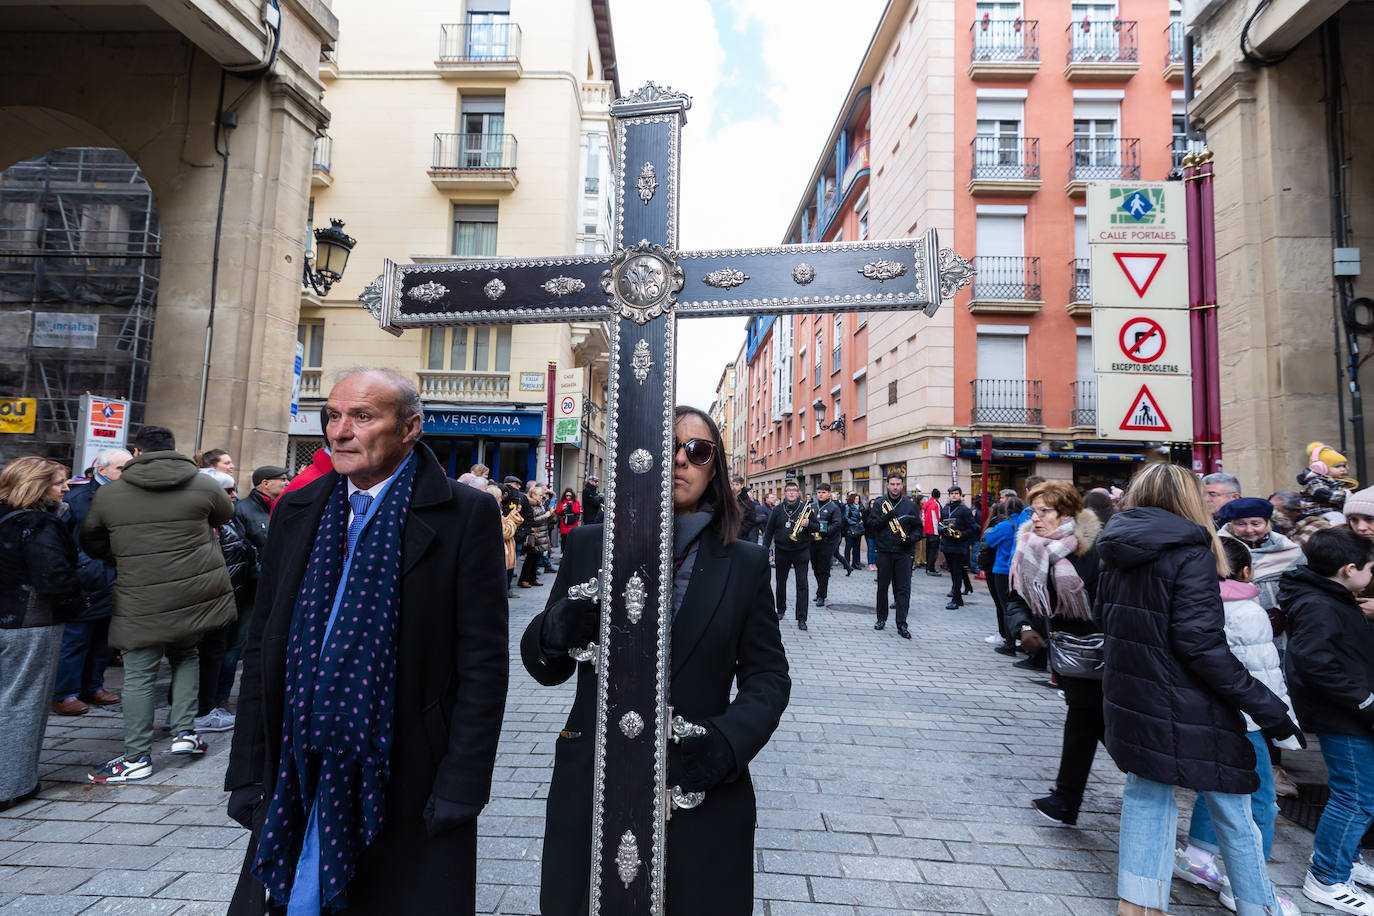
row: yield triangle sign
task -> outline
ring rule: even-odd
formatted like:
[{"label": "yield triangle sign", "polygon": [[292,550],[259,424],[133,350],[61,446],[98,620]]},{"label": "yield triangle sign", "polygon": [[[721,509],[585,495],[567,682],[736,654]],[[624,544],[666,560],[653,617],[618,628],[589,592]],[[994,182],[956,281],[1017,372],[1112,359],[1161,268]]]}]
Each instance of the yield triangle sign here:
[{"label": "yield triangle sign", "polygon": [[1172,432],[1172,427],[1161,410],[1154,396],[1150,393],[1148,385],[1142,385],[1119,427],[1122,430],[1150,432]]},{"label": "yield triangle sign", "polygon": [[1114,257],[1139,297],[1143,297],[1160,269],[1166,257],[1166,253],[1133,253],[1113,252]]}]

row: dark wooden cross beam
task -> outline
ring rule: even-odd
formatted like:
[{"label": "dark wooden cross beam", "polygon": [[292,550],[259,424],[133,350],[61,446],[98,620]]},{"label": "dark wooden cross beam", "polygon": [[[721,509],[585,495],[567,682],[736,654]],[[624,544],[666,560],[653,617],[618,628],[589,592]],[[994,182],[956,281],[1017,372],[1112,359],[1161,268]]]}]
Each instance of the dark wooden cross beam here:
[{"label": "dark wooden cross beam", "polygon": [[649,84],[611,105],[617,152],[616,251],[611,255],[407,264],[384,261],[384,272],[359,297],[390,333],[412,328],[606,320],[612,323],[609,385],[604,560],[599,584],[603,617],[597,657],[598,691],[591,897],[591,916],[658,916],[664,912],[665,823],[673,808],[693,804],[667,785],[667,744],[672,735],[669,687],[675,358],[677,318],[871,310],[918,310],[930,315],[973,277],[969,263],[952,251],[939,249],[934,230],[919,239],[678,252],[680,140],[690,97]]}]

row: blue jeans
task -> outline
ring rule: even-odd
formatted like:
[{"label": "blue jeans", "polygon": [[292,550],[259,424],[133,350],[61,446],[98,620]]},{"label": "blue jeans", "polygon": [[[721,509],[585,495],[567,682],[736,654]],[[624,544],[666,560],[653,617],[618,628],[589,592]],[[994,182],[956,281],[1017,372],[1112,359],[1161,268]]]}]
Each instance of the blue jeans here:
[{"label": "blue jeans", "polygon": [[[1128,774],[1123,794],[1119,846],[1118,897],[1139,906],[1168,911],[1178,813],[1174,787]],[[1265,868],[1260,832],[1251,818],[1248,796],[1216,792],[1200,793],[1208,807],[1235,896],[1239,916],[1269,916],[1279,911],[1276,897]]]},{"label": "blue jeans", "polygon": [[107,637],[110,624],[110,617],[86,621],[76,621],[66,624],[63,631],[53,698],[55,702],[71,697],[92,694],[104,688],[104,673],[108,659]]},{"label": "blue jeans", "polygon": [[[1255,749],[1257,762],[1256,771],[1260,779],[1260,787],[1250,796],[1252,817],[1260,832],[1266,861],[1271,856],[1274,839],[1274,823],[1278,811],[1272,768],[1266,740],[1259,731],[1251,731],[1246,734]],[[1209,812],[1200,794],[1194,804],[1190,821],[1189,844],[1215,854],[1219,851]]]},{"label": "blue jeans", "polygon": [[1374,737],[1328,734],[1319,734],[1322,754],[1327,767],[1330,796],[1316,829],[1310,870],[1314,877],[1325,884],[1344,883],[1350,876],[1352,862],[1359,853],[1361,839],[1374,820]]}]

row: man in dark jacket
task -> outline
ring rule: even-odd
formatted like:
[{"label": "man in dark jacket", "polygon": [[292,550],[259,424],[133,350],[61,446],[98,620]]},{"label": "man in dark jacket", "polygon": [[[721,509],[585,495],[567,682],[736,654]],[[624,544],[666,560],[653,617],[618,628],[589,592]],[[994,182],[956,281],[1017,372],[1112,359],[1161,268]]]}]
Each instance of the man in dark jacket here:
[{"label": "man in dark jacket", "polygon": [[[284,467],[268,465],[255,469],[252,476],[253,489],[235,505],[234,524],[251,549],[247,551],[252,562],[243,584],[235,582],[234,587],[239,616],[226,633],[226,650],[218,679],[214,708],[226,709],[247,635],[251,628],[257,586],[272,508],[289,483],[289,472]],[[231,579],[235,577],[230,563]],[[229,548],[225,549],[228,563]]]},{"label": "man in dark jacket", "polygon": [[807,502],[801,498],[798,482],[789,479],[784,485],[784,499],[771,513],[765,536],[765,544],[772,543],[775,558],[776,608],[779,621],[785,617],[787,608],[786,583],[790,571],[795,575],[796,616],[798,630],[808,630],[808,596],[807,569],[813,535],[819,532],[819,525]]},{"label": "man in dark jacket", "polygon": [[225,490],[176,449],[171,431],[145,425],[133,438],[135,458],[125,465],[120,478],[99,488],[80,530],[80,547],[93,557],[113,559],[118,570],[113,592],[114,606],[109,635],[109,644],[124,651],[124,754],[87,774],[92,782],[123,783],[152,776],[151,750],[154,710],[154,679],[164,655],[172,665],[171,754],[195,756],[205,754],[206,744],[192,730],[199,684],[198,644],[205,633],[231,623],[237,614],[226,566],[212,529],[233,519],[233,505]]},{"label": "man in dark jacket", "polygon": [[751,489],[743,477],[735,476],[732,482],[736,497],[741,509],[741,519],[739,531],[739,539],[757,543],[759,538],[760,528],[758,517],[759,504],[751,498]]},{"label": "man in dark jacket", "polygon": [[[326,401],[333,470],[301,490],[284,495],[275,507],[259,585],[259,609],[245,652],[237,724],[225,781],[231,817],[253,831],[229,916],[255,916],[286,907],[316,914],[342,908],[351,916],[409,913],[472,913],[475,909],[477,816],[488,800],[504,707],[509,665],[503,541],[497,501],[448,478],[431,451],[420,443],[422,404],[412,381],[390,370],[360,369],[338,380]],[[331,722],[324,734],[309,725],[320,716]],[[332,701],[347,692],[352,704]]]},{"label": "man in dark jacket", "polygon": [[961,487],[953,486],[948,490],[948,498],[942,519],[940,533],[940,550],[944,555],[950,570],[951,588],[946,609],[956,609],[964,605],[963,595],[966,581],[971,547],[978,535],[978,523],[969,507],[963,504]]},{"label": "man in dark jacket", "polygon": [[1279,604],[1286,610],[1288,643],[1285,658],[1285,674],[1293,704],[1303,729],[1318,733],[1332,796],[1316,828],[1311,866],[1303,884],[1306,897],[1332,906],[1338,896],[1366,911],[1374,908],[1367,893],[1352,883],[1352,866],[1360,871],[1353,878],[1368,884],[1369,866],[1360,860],[1360,839],[1371,826],[1370,811],[1374,810],[1374,788],[1367,777],[1374,771],[1374,628],[1365,617],[1355,596],[1370,584],[1374,544],[1347,528],[1332,528],[1315,531],[1302,548],[1308,565],[1291,567],[1280,579]]},{"label": "man in dark jacket", "polygon": [[582,525],[600,524],[604,519],[604,497],[599,491],[599,477],[593,473],[587,477],[583,487],[581,503],[582,509]]},{"label": "man in dark jacket", "polygon": [[837,501],[832,499],[832,492],[830,483],[823,482],[818,485],[813,506],[819,529],[820,540],[812,540],[810,547],[811,568],[816,579],[816,605],[823,608],[827,599],[832,560],[844,531],[843,511]]},{"label": "man in dark jacket", "polygon": [[[78,549],[80,564],[78,575],[87,600],[86,610],[64,627],[51,712],[60,715],[80,715],[89,711],[89,705],[108,706],[119,702],[120,697],[104,688],[104,673],[108,659],[108,634],[113,607],[112,589],[116,576],[115,567],[106,560],[93,558]],[[70,490],[64,498],[70,508],[66,521],[74,540],[89,511],[94,494],[103,485],[117,479],[132,455],[124,449],[106,449],[97,456],[90,480],[83,486]]]},{"label": "man in dark jacket", "polygon": [[235,516],[243,533],[254,549],[260,553],[266,544],[268,527],[273,505],[285,489],[289,481],[289,472],[283,467],[269,465],[256,468],[252,475],[253,488],[246,498],[240,500],[235,506]]},{"label": "man in dark jacket", "polygon": [[916,544],[921,524],[915,503],[905,495],[905,481],[901,474],[891,474],[886,481],[886,498],[871,501],[865,524],[866,535],[875,544],[877,563],[877,593],[875,630],[884,630],[888,615],[888,591],[890,586],[895,601],[897,631],[902,638],[911,639],[908,623],[911,578]]}]

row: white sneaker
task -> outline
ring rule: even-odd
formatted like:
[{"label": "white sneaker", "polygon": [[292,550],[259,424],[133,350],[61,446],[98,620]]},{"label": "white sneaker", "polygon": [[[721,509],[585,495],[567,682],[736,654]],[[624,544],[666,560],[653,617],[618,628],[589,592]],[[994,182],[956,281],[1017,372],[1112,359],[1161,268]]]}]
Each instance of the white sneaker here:
[{"label": "white sneaker", "polygon": [[[1237,908],[1234,896],[1228,879],[1223,875],[1223,884],[1219,892],[1219,902],[1226,908],[1232,912],[1236,912]],[[1275,896],[1279,906],[1278,916],[1301,916],[1301,912],[1294,903],[1286,898]]]},{"label": "white sneaker", "polygon": [[207,745],[195,732],[182,732],[173,737],[169,754],[176,755],[198,756],[206,753]]},{"label": "white sneaker", "polygon": [[1352,863],[1352,870],[1349,880],[1362,885],[1374,887],[1374,868],[1365,862],[1361,856],[1358,856]]},{"label": "white sneaker", "polygon": [[214,708],[204,716],[194,718],[194,730],[199,733],[210,733],[230,731],[235,727],[236,716],[221,708]]},{"label": "white sneaker", "polygon": [[1320,882],[1309,871],[1304,877],[1303,894],[1309,899],[1334,909],[1339,912],[1367,916],[1374,913],[1374,898],[1348,882],[1329,885]]},{"label": "white sneaker", "polygon": [[999,644],[1003,642],[1003,637],[999,634],[993,634],[985,637],[984,641],[989,644]]}]

